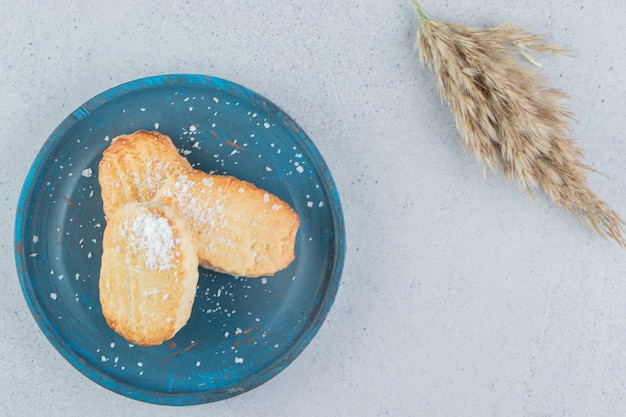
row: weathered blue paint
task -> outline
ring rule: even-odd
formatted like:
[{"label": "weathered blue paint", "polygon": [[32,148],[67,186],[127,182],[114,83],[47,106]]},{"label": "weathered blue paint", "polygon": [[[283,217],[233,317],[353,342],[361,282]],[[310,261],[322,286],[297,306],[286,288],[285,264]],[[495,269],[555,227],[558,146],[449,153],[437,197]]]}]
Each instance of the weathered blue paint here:
[{"label": "weathered blue paint", "polygon": [[[200,75],[165,75],[136,80],[111,89],[91,99],[65,119],[44,144],[27,175],[18,205],[15,229],[16,264],[24,296],[39,327],[58,351],[83,374],[110,390],[135,399],[159,404],[184,405],[215,401],[241,394],[272,378],[294,360],[316,334],[331,307],[339,285],[345,252],[345,233],[340,199],[330,173],[314,144],[292,118],[267,99],[239,85],[221,79]],[[98,162],[111,137],[139,129],[158,130],[169,135],[193,165],[202,170],[234,175],[278,195],[293,206],[302,220],[296,244],[296,259],[290,267],[266,280],[236,278],[202,269],[191,319],[169,344],[147,348],[130,345],[107,327],[101,313],[98,289],[102,234],[105,224],[97,178]]]}]

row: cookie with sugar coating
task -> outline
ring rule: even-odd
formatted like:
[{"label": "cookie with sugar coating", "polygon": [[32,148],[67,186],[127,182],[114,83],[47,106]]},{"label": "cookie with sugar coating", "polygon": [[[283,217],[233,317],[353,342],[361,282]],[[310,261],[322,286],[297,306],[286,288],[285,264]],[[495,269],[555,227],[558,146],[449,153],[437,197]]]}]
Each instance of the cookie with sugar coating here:
[{"label": "cookie with sugar coating", "polygon": [[187,322],[190,317],[199,275],[197,250],[185,221],[171,207],[155,202],[131,203],[121,206],[108,218],[103,237],[103,250],[99,286],[100,300],[104,317],[111,328],[130,342],[142,346],[158,345],[174,336]]},{"label": "cookie with sugar coating", "polygon": [[98,179],[100,184],[105,216],[110,216],[119,207],[129,202],[136,202],[151,201],[169,176],[191,168],[189,162],[179,154],[177,149],[168,136],[155,131],[140,130],[130,134],[115,137],[110,145],[103,153],[103,157],[99,165]]},{"label": "cookie with sugar coating", "polygon": [[254,277],[271,275],[287,267],[295,257],[295,241],[300,222],[298,215],[289,205],[274,195],[257,187],[250,183],[231,176],[221,175],[212,175],[195,169],[191,169],[171,176],[157,194],[155,200],[176,208],[179,214],[184,218],[193,234],[201,265],[207,268],[237,276]]}]

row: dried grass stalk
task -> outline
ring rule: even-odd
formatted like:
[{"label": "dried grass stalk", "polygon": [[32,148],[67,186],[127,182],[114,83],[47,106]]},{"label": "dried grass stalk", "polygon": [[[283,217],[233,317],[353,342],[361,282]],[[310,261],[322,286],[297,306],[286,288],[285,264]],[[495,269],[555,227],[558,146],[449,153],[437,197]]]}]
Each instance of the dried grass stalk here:
[{"label": "dried grass stalk", "polygon": [[548,87],[544,77],[521,59],[520,54],[532,63],[537,64],[530,55],[531,51],[549,54],[567,54],[567,49],[545,43],[543,37],[527,33],[522,28],[506,23],[490,28],[477,28],[456,24],[444,23],[430,19],[415,0],[411,0],[419,15],[418,45],[421,62],[435,70],[437,87],[441,96],[447,103],[456,120],[457,127],[469,151],[473,152],[482,163],[484,169],[501,169],[507,179],[514,180],[533,197],[533,189],[540,186],[557,205],[563,207],[579,221],[586,221],[599,235],[612,238],[625,248],[624,221],[589,186],[586,174],[593,169],[581,162],[582,152],[570,137],[568,122],[572,115],[564,108],[565,93]]}]

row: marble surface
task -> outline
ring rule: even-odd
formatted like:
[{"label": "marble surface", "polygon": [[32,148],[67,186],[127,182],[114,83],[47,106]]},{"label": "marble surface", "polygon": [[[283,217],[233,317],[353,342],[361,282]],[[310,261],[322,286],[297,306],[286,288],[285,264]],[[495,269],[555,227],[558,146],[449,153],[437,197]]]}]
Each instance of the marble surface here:
[{"label": "marble surface", "polygon": [[[0,0],[3,22],[0,28],[0,248],[0,369],[0,416],[207,416],[271,415],[276,416],[613,416],[626,414],[626,251],[597,236],[539,193],[535,201],[497,173],[484,174],[472,155],[465,155],[452,117],[435,92],[433,73],[421,69],[414,46],[417,17],[409,1],[226,2],[174,1],[168,4],[140,1],[77,2],[70,1],[19,3]],[[342,282],[332,311],[309,347],[281,374],[254,390],[226,401],[183,408],[150,405],[115,394],[88,380],[59,355],[38,328],[22,295],[15,267],[13,235],[17,201],[27,171],[46,138],[68,114],[97,93],[132,79],[167,73],[200,73],[228,79],[261,93],[286,110],[313,139],[333,173],[344,207],[348,247]],[[591,175],[592,187],[618,212],[626,216],[626,151],[622,126],[626,97],[625,3],[616,0],[524,1],[421,2],[433,17],[473,25],[494,25],[509,19],[572,49],[576,56],[541,58],[543,74],[570,95],[567,104],[576,116],[571,127],[591,166],[605,175]]]}]

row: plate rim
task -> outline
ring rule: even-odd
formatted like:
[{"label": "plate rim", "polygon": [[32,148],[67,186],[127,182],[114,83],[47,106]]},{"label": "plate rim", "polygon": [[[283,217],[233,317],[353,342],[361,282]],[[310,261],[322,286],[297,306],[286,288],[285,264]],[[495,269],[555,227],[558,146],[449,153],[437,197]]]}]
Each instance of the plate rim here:
[{"label": "plate rim", "polygon": [[[251,390],[271,379],[281,372],[299,356],[309,344],[326,320],[338,292],[346,253],[346,237],[343,211],[338,191],[331,173],[321,154],[313,142],[296,121],[278,106],[262,95],[239,84],[217,77],[201,74],[179,73],[148,76],[123,83],[98,93],[69,114],[52,132],[42,146],[31,164],[20,191],[15,217],[14,238],[14,250],[16,267],[21,289],[30,311],[38,326],[58,353],[84,376],[109,390],[132,399],[155,404],[181,406],[212,402],[230,398]],[[37,179],[37,173],[54,145],[59,140],[92,112],[105,105],[111,100],[147,88],[172,85],[189,86],[210,86],[223,90],[227,87],[244,95],[245,100],[252,100],[266,111],[273,111],[283,118],[282,123],[294,129],[301,145],[305,146],[316,166],[315,170],[321,178],[331,204],[334,255],[331,264],[330,279],[320,302],[320,306],[311,317],[307,326],[281,355],[259,370],[246,376],[233,385],[203,390],[168,393],[148,389],[109,377],[107,373],[99,370],[67,345],[66,341],[59,335],[35,294],[31,278],[25,268],[25,255],[23,248],[25,224],[29,213],[25,211],[30,201],[28,198]]]}]

